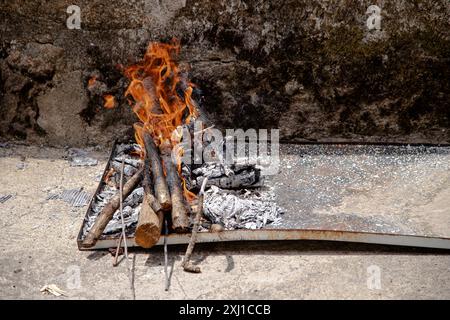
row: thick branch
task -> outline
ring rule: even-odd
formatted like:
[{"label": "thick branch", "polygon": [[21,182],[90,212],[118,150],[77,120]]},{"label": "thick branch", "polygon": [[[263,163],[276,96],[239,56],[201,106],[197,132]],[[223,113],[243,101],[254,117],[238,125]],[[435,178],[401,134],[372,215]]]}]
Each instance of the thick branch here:
[{"label": "thick branch", "polygon": [[166,172],[166,180],[169,187],[172,203],[172,226],[176,233],[183,233],[188,232],[189,222],[189,218],[187,213],[187,209],[184,198],[183,193],[182,184],[178,172],[177,168],[173,162],[171,158],[170,151],[165,149],[162,156]]},{"label": "thick branch", "polygon": [[146,157],[150,162],[153,179],[155,195],[159,202],[163,210],[170,210],[172,205],[168,187],[164,174],[162,165],[158,150],[152,138],[148,132],[144,132],[143,136],[146,152]]},{"label": "thick branch", "polygon": [[162,211],[162,207],[157,198],[155,197],[153,189],[153,180],[151,171],[150,160],[146,157],[144,164],[143,182],[144,192],[147,195],[144,199],[151,207],[155,213],[160,213],[158,212]]}]

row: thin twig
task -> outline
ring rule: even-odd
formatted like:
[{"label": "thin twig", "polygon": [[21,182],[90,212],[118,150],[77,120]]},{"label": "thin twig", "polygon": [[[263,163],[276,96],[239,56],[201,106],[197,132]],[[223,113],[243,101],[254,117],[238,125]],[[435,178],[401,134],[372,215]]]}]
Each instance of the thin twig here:
[{"label": "thin twig", "polygon": [[[136,257],[136,253],[134,253],[133,256],[131,268],[129,269],[130,273],[130,287],[133,301],[134,300],[136,300],[136,296],[135,285],[134,286],[135,280],[135,269]],[[127,260],[127,266],[128,264],[128,258]]]},{"label": "thin twig", "polygon": [[120,250],[123,237],[123,235],[121,232],[119,239],[118,244],[116,248],[115,257],[113,263],[113,265],[114,267],[118,265],[118,260],[119,252]]},{"label": "thin twig", "polygon": [[168,264],[168,252],[167,243],[168,229],[168,225],[166,217],[164,217],[164,229],[165,227],[164,236],[164,262],[165,282],[165,291],[168,291],[170,283],[169,283]]},{"label": "thin twig", "polygon": [[195,244],[202,214],[203,210],[203,206],[204,190],[209,177],[205,177],[202,184],[199,194],[197,211],[194,219],[194,223],[190,240],[182,264],[184,271],[195,273],[200,273],[201,271],[198,266],[193,266],[190,262],[190,258],[192,254]]},{"label": "thin twig", "polygon": [[133,258],[131,268],[130,266],[128,256],[128,251],[126,237],[125,226],[123,214],[123,192],[122,190],[123,186],[124,164],[124,159],[122,159],[121,167],[120,186],[120,212],[122,227],[122,236],[124,243],[124,250],[125,254],[126,266],[129,272],[130,286],[133,301],[134,300],[136,299],[134,283],[134,273],[136,254],[133,254]]},{"label": "thin twig", "polygon": [[122,159],[121,167],[120,184],[120,212],[122,227],[122,237],[124,242],[124,246],[125,258],[128,259],[128,254],[127,245],[125,228],[125,224],[123,214],[123,185],[124,165],[124,159]]}]

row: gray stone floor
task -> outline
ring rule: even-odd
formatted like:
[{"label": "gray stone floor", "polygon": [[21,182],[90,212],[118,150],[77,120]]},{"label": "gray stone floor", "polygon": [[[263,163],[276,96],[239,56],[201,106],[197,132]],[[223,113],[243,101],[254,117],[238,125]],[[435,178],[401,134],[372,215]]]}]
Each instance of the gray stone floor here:
[{"label": "gray stone floor", "polygon": [[[197,245],[193,258],[202,268],[202,274],[183,273],[180,264],[186,246],[170,246],[171,287],[168,292],[164,291],[163,253],[160,247],[147,250],[132,250],[128,264],[133,270],[136,299],[182,299],[186,298],[213,299],[336,299],[430,298],[437,299],[450,298],[450,257],[447,251],[357,244],[307,241],[281,242],[218,243]],[[11,194],[11,198],[0,204],[0,224],[2,232],[0,243],[0,298],[87,299],[130,299],[132,295],[129,274],[125,260],[117,267],[112,267],[112,256],[107,251],[79,252],[75,240],[87,207],[74,208],[61,200],[46,200],[47,196],[64,188],[68,189],[81,187],[93,194],[106,162],[108,150],[93,150],[92,154],[99,160],[98,165],[90,167],[71,167],[64,157],[66,150],[60,149],[9,145],[0,149],[0,195]],[[403,176],[409,187],[405,187],[398,175],[393,174],[382,183],[374,178],[377,183],[344,190],[339,197],[328,204],[337,209],[330,213],[357,212],[371,216],[380,212],[409,212],[412,218],[401,226],[430,234],[449,236],[450,175],[446,155],[426,155],[421,158],[412,157]],[[297,147],[283,146],[283,161],[280,176],[274,178],[274,187],[283,189],[293,181],[287,166],[299,169],[309,157],[299,157]],[[68,297],[57,297],[42,294],[39,289],[46,284],[54,284],[67,292]],[[299,208],[315,214],[326,214],[319,206],[309,207],[299,204]],[[305,196],[306,189],[297,188],[299,199],[301,192]],[[316,161],[315,170],[321,170]],[[386,174],[392,171],[386,166]],[[426,174],[420,173],[429,168]]]}]

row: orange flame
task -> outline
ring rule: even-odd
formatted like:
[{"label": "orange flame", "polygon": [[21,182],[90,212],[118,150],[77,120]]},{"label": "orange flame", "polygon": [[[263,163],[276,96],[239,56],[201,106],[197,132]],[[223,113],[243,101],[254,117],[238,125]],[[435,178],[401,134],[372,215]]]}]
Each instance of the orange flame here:
[{"label": "orange flame", "polygon": [[91,77],[88,81],[88,87],[89,89],[93,87],[96,82],[97,78],[95,75]]},{"label": "orange flame", "polygon": [[104,96],[103,97],[105,102],[104,103],[104,107],[108,109],[111,109],[115,107],[115,101],[114,96],[110,95],[106,95]]},{"label": "orange flame", "polygon": [[[150,44],[141,62],[126,69],[125,74],[131,81],[124,95],[133,97],[131,105],[140,122],[134,125],[136,141],[144,148],[142,134],[144,130],[149,132],[158,146],[169,143],[173,146],[178,142],[171,139],[172,133],[181,125],[190,123],[193,117],[198,116],[198,112],[191,98],[194,85],[186,80],[182,75],[176,62],[176,58],[180,50],[180,42],[174,39],[169,43],[159,43],[155,42]],[[196,197],[184,188],[186,199],[192,199]],[[178,155],[178,169],[180,173],[180,155]]]}]

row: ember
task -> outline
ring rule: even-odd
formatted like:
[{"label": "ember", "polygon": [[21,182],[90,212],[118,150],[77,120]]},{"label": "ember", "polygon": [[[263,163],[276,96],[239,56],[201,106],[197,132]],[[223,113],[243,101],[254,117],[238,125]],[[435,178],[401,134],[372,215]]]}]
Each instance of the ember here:
[{"label": "ember", "polygon": [[114,108],[115,106],[115,101],[114,96],[110,95],[105,95],[104,98],[104,107],[108,109]]}]

